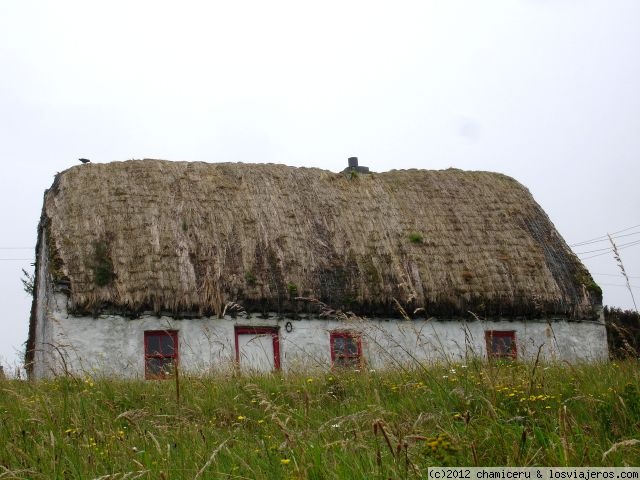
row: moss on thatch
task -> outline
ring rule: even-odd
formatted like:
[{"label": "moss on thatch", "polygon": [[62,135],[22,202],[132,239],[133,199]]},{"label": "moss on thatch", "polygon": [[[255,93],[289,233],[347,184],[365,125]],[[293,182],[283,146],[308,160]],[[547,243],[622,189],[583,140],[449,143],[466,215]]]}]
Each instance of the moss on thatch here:
[{"label": "moss on thatch", "polygon": [[78,166],[61,173],[45,196],[43,221],[60,274],[70,280],[70,303],[77,312],[106,307],[122,311],[221,313],[226,302],[236,302],[250,311],[299,311],[294,296],[315,297],[332,306],[365,315],[396,315],[395,298],[408,311],[423,306],[430,315],[465,315],[469,309],[481,315],[517,316],[550,313],[579,317],[590,316],[601,298],[590,276],[523,185],[504,175],[484,172],[406,170],[359,176],[357,183],[344,175],[316,169],[267,164],[213,164],[143,160]]}]

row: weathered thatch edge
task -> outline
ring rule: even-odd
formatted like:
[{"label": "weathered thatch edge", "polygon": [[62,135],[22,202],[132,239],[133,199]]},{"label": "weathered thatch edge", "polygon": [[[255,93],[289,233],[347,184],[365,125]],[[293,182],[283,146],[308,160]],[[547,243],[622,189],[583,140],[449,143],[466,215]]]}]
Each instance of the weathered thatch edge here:
[{"label": "weathered thatch edge", "polygon": [[[587,307],[601,302],[601,298],[591,292],[581,292],[591,300],[586,303],[584,297],[580,303],[561,299],[582,297],[578,292],[579,285],[574,281],[565,281],[575,277],[586,278],[592,282],[591,277],[563,240],[556,233],[549,219],[536,203],[532,200],[536,209],[534,222],[540,223],[543,227],[525,222],[523,230],[529,229],[532,239],[538,234],[537,243],[544,244],[549,241],[544,253],[554,265],[560,265],[565,271],[551,273],[564,280],[558,282],[561,287],[568,289],[557,302],[544,301],[540,302],[529,296],[503,298],[498,296],[489,299],[476,294],[467,299],[462,295],[454,302],[443,300],[426,305],[414,301],[400,289],[394,292],[393,282],[387,284],[392,288],[381,302],[360,301],[355,304],[338,304],[336,308],[351,309],[363,316],[398,317],[398,312],[393,300],[397,297],[407,312],[420,307],[426,307],[430,315],[445,318],[465,317],[469,310],[483,316],[536,318],[542,315],[559,315],[580,318],[593,316],[595,309],[589,312]],[[134,317],[148,310],[158,314],[162,312],[177,316],[189,315],[206,316],[221,313],[227,301],[237,301],[248,311],[263,313],[271,311],[283,314],[294,314],[308,312],[308,307],[300,305],[287,290],[286,280],[282,278],[268,297],[250,296],[242,298],[226,295],[222,296],[214,303],[195,305],[175,304],[169,309],[159,301],[140,301],[135,304],[112,302],[113,295],[109,293],[109,287],[97,289],[93,300],[71,302],[71,312],[78,315],[97,314],[108,311]],[[40,227],[48,239],[52,219],[46,216],[46,200]],[[226,175],[251,166],[241,167],[229,164],[219,164],[218,168]],[[482,172],[467,172],[487,175],[516,184],[529,196],[528,191],[514,180],[504,176]],[[58,175],[51,188],[44,197],[57,194],[61,178],[71,169]],[[61,271],[55,281],[70,284],[69,278]],[[409,257],[420,254],[419,248],[408,246],[407,250]],[[98,166],[80,166],[74,168],[83,174]],[[58,258],[55,238],[49,250],[53,256]],[[337,178],[341,175],[319,170],[317,174]],[[163,166],[161,161],[148,161],[150,167]],[[274,166],[287,174],[294,175],[286,169],[291,167]],[[345,265],[343,260],[336,259],[338,266]],[[553,234],[551,239],[545,238],[549,231]],[[300,169],[314,174],[314,169]],[[395,175],[409,175],[406,171]],[[349,188],[357,188],[353,185],[344,184]],[[451,175],[459,174],[453,171]],[[61,270],[65,267],[63,261]]]}]

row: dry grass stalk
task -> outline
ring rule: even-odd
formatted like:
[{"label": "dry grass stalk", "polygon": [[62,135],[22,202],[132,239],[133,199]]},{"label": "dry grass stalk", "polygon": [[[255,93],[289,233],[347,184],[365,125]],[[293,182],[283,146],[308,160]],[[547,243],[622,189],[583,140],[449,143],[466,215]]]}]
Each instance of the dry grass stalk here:
[{"label": "dry grass stalk", "polygon": [[21,480],[25,478],[29,478],[33,477],[38,474],[35,471],[26,469],[22,470],[11,470],[4,466],[5,465],[0,465],[0,479],[11,480]]},{"label": "dry grass stalk", "polygon": [[615,452],[619,449],[625,447],[635,446],[640,444],[640,440],[636,439],[629,439],[627,440],[621,441],[613,444],[610,449],[603,453],[602,458],[603,461],[610,454]]},{"label": "dry grass stalk", "polygon": [[627,288],[631,296],[635,311],[638,312],[638,310],[632,288],[631,289],[630,281],[621,258],[619,251],[616,244],[611,236],[612,235],[607,234],[609,240],[612,245],[612,249],[614,257],[619,268],[622,274],[625,279]]},{"label": "dry grass stalk", "polygon": [[257,385],[252,384],[244,385],[246,390],[259,399],[259,405],[264,408],[266,414],[270,415],[270,419],[281,431],[285,440],[285,444],[290,447],[295,446],[295,435],[287,426],[290,419],[290,416],[286,414],[281,406],[276,405]]},{"label": "dry grass stalk", "polygon": [[559,430],[564,459],[564,467],[568,466],[570,462],[571,449],[570,440],[570,421],[569,419],[566,405],[562,405],[559,411],[559,419],[558,417]]},{"label": "dry grass stalk", "polygon": [[142,470],[136,471],[125,472],[110,474],[94,478],[93,480],[136,480],[147,474],[148,474],[149,470]]},{"label": "dry grass stalk", "polygon": [[379,431],[381,433],[390,452],[395,461],[397,455],[393,447],[389,436],[384,427],[384,423],[380,418],[374,422],[373,427],[374,435],[377,436]]},{"label": "dry grass stalk", "polygon": [[222,442],[215,448],[207,461],[200,469],[197,473],[194,478],[194,480],[196,480],[202,476],[202,475],[215,459],[216,456],[219,452],[225,445],[230,439],[227,439]]}]

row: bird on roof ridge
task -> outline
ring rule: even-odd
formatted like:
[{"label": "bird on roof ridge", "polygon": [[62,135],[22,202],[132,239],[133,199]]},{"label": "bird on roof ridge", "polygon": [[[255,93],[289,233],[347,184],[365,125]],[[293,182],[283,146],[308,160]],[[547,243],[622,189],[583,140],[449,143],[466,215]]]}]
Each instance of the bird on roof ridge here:
[{"label": "bird on roof ridge", "polygon": [[79,158],[79,161],[83,163],[83,164],[90,163],[90,160],[85,158]]}]

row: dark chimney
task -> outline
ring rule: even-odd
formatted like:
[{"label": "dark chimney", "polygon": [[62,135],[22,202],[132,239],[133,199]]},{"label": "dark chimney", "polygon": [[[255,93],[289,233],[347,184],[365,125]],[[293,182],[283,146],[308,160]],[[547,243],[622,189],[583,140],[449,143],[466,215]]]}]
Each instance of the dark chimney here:
[{"label": "dark chimney", "polygon": [[351,175],[358,173],[366,174],[370,173],[369,168],[364,166],[358,166],[358,157],[348,157],[348,167],[343,170],[343,173],[348,173]]}]

